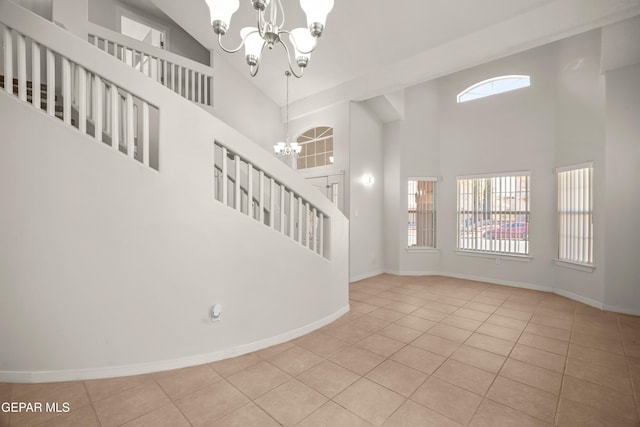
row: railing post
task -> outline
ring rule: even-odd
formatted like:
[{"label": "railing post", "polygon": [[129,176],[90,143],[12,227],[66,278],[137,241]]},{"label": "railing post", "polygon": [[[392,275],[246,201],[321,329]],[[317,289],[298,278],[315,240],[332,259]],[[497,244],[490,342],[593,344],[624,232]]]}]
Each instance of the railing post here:
[{"label": "railing post", "polygon": [[191,82],[190,75],[190,71],[189,69],[185,67],[184,70],[185,77],[184,78],[184,97],[188,100],[193,100],[191,99],[190,86]]},{"label": "railing post", "polygon": [[249,162],[247,162],[247,198],[248,202],[247,213],[252,219],[255,218],[253,210],[253,165]]},{"label": "railing post", "polygon": [[127,155],[132,158],[136,157],[135,156],[134,117],[134,111],[133,96],[128,91],[126,94],[126,124],[123,123],[124,129],[126,132],[126,137],[125,141],[127,148]]},{"label": "railing post", "polygon": [[69,60],[65,57],[61,55],[62,63],[62,75],[63,109],[63,121],[70,125],[71,123],[71,66]]},{"label": "railing post", "polygon": [[178,74],[178,88],[177,93],[183,96],[184,92],[184,90],[182,82],[182,67],[178,65],[176,68],[177,68]]},{"label": "railing post", "polygon": [[12,33],[10,28],[5,26],[3,31],[4,37],[4,82],[5,89],[8,93],[13,94],[13,46]]},{"label": "railing post", "polygon": [[86,133],[87,111],[87,91],[86,76],[86,72],[84,68],[78,65],[77,67],[78,75],[78,122],[78,128],[82,133]]},{"label": "railing post", "polygon": [[301,197],[298,197],[298,235],[297,237],[298,243],[302,244],[302,236],[304,227],[303,218],[303,202]]},{"label": "railing post", "polygon": [[308,221],[310,209],[310,204],[307,202],[305,205],[305,213],[304,218],[306,226],[307,224],[306,235],[306,245],[310,250],[311,248],[311,234],[309,229],[308,231],[309,223]]},{"label": "railing post", "polygon": [[274,219],[275,213],[274,215],[275,209],[275,180],[272,178],[270,178],[270,206],[269,225],[271,228],[275,228],[275,217]]},{"label": "railing post", "polygon": [[293,239],[295,239],[295,195],[293,191],[290,191],[289,210],[289,236]]},{"label": "railing post", "polygon": [[94,137],[98,142],[102,142],[103,124],[103,112],[102,108],[103,100],[102,95],[103,91],[102,82],[101,78],[97,75],[94,74],[94,86],[93,90],[94,94],[93,99],[94,104],[93,108],[94,130]]},{"label": "railing post", "polygon": [[118,112],[119,100],[119,96],[118,89],[115,84],[111,84],[110,89],[110,103],[111,130],[112,148],[119,150],[119,116]]},{"label": "railing post", "polygon": [[55,74],[55,58],[54,54],[51,50],[47,48],[46,51],[46,70],[47,74],[46,78],[47,82],[47,113],[51,116],[55,116]]},{"label": "railing post", "polygon": [[149,106],[147,102],[143,102],[142,107],[142,133],[143,157],[143,163],[145,166],[149,166],[150,159],[149,146],[150,125],[149,124]]},{"label": "railing post", "polygon": [[265,176],[264,172],[260,169],[259,176],[259,221],[264,224],[264,180]]},{"label": "railing post", "polygon": [[280,232],[286,235],[285,230],[285,187],[282,183],[280,186]]},{"label": "railing post", "polygon": [[234,163],[235,169],[235,210],[241,210],[241,182],[240,171],[241,161],[239,155],[235,154],[235,165]]},{"label": "railing post", "polygon": [[26,59],[26,43],[25,36],[19,33],[16,33],[17,59],[18,95],[19,99],[27,102],[27,82]]},{"label": "railing post", "polygon": [[32,40],[32,63],[31,68],[32,90],[32,103],[37,109],[41,109],[41,52],[39,44]]},{"label": "railing post", "polygon": [[320,212],[319,216],[318,235],[319,243],[318,252],[320,256],[324,257],[324,214]]},{"label": "railing post", "polygon": [[203,103],[206,105],[212,105],[210,104],[209,87],[209,77],[205,75],[204,78],[204,94],[203,92],[204,98]]},{"label": "railing post", "polygon": [[222,147],[222,203],[227,206],[228,202],[228,170],[227,159],[228,151],[226,147]]}]

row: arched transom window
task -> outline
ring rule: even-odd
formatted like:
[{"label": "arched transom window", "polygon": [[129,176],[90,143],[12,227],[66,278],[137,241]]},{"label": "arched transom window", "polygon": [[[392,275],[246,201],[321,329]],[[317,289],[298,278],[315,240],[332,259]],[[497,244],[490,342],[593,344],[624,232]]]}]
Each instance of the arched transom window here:
[{"label": "arched transom window", "polygon": [[461,103],[506,92],[531,86],[530,85],[530,76],[522,75],[507,75],[492,78],[476,83],[459,93],[457,97],[457,102]]},{"label": "arched transom window", "polygon": [[297,138],[297,142],[301,144],[302,148],[297,161],[297,169],[304,169],[329,165],[333,164],[334,149],[333,132],[333,128],[324,126],[310,129],[303,133]]}]

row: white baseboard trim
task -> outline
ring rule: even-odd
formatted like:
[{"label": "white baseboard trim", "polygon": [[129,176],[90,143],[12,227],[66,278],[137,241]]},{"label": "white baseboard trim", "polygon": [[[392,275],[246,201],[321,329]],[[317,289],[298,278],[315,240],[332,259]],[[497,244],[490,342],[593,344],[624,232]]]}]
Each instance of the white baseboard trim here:
[{"label": "white baseboard trim", "polygon": [[520,288],[540,291],[553,292],[553,287],[542,286],[523,282],[518,282],[487,277],[443,272],[441,275],[449,277],[482,282],[498,285],[515,287]]},{"label": "white baseboard trim", "polygon": [[384,273],[384,271],[382,270],[376,270],[371,272],[363,274],[352,276],[350,276],[350,283],[358,281],[377,276]]},{"label": "white baseboard trim", "polygon": [[209,363],[233,357],[256,351],[294,339],[320,328],[336,320],[350,310],[348,304],[334,313],[324,318],[299,328],[268,338],[231,348],[208,353],[184,357],[175,359],[128,365],[83,369],[52,371],[21,372],[17,371],[0,371],[0,382],[25,383],[55,382],[110,378],[144,374],[181,368]]},{"label": "white baseboard trim", "polygon": [[394,275],[403,276],[432,276],[445,275],[438,271],[403,271],[385,270],[385,273]]},{"label": "white baseboard trim", "polygon": [[559,295],[585,304],[599,309],[604,309],[604,304],[596,300],[573,293],[562,289],[554,288],[553,292]]}]

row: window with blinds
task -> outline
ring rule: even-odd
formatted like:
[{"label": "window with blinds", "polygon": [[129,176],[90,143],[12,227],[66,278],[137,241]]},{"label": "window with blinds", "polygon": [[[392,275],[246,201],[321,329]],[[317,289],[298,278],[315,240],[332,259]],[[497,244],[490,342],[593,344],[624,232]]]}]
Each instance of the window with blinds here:
[{"label": "window with blinds", "polygon": [[530,172],[517,172],[519,173],[457,177],[457,249],[461,251],[504,254],[523,255],[529,255],[530,180]]},{"label": "window with blinds", "polygon": [[436,221],[435,198],[435,190],[436,178],[408,178],[408,219],[407,226],[408,248],[435,248],[435,229]]},{"label": "window with blinds", "polygon": [[558,261],[588,265],[593,265],[593,165],[589,163],[557,169],[558,187]]}]

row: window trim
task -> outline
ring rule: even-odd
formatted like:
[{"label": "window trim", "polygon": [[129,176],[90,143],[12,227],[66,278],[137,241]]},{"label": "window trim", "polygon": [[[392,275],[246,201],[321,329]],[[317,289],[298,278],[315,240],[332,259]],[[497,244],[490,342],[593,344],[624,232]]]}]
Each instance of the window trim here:
[{"label": "window trim", "polygon": [[[463,90],[457,95],[456,100],[458,104],[467,102],[488,97],[505,93],[517,90],[526,88],[531,86],[531,75],[504,75],[494,77],[475,83]],[[463,97],[474,90],[484,85],[498,81],[505,80],[512,80],[519,79],[517,80],[527,78],[527,83],[526,85],[495,92],[480,96],[469,99],[462,100]]]},{"label": "window trim", "polygon": [[164,32],[164,47],[158,48],[166,51],[170,51],[170,28],[157,21],[147,18],[147,17],[136,12],[131,9],[117,5],[116,8],[116,31],[122,35],[122,18],[123,16],[129,19],[137,21],[157,30]]},{"label": "window trim", "polygon": [[[439,251],[437,243],[437,195],[436,184],[439,180],[439,178],[435,176],[408,176],[405,181],[406,185],[410,181],[424,181],[433,182],[433,242],[433,246],[416,246],[418,245],[410,246],[405,246],[406,252],[428,252]],[[409,213],[408,198],[405,212]],[[408,237],[405,233],[405,239]]]}]

